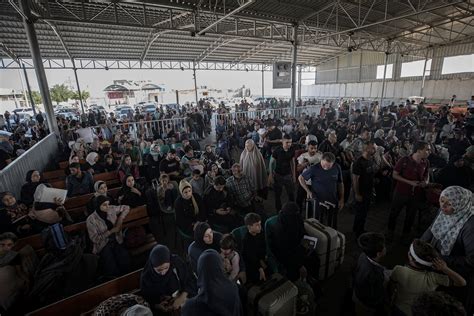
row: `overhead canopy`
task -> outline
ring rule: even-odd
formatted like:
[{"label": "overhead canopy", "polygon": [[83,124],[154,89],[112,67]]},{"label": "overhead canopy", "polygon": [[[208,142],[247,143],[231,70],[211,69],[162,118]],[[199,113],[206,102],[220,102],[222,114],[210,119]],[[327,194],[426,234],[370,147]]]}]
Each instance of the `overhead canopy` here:
[{"label": "overhead canopy", "polygon": [[[472,2],[460,0],[447,1],[443,0],[424,1],[402,0],[349,0],[333,1],[311,0],[203,0],[101,1],[97,0],[71,1],[36,0],[30,1],[32,11],[38,18],[35,26],[43,59],[63,60],[62,64],[56,61],[56,65],[66,67],[74,59],[76,68],[86,68],[84,60],[111,61],[119,66],[134,65],[138,67],[163,67],[163,62],[181,62],[185,64],[169,63],[171,68],[192,67],[203,68],[206,63],[225,63],[229,69],[246,69],[240,65],[249,64],[270,65],[277,61],[291,61],[294,25],[297,25],[298,63],[307,66],[316,66],[336,56],[357,50],[381,51],[423,56],[427,47],[472,41],[474,33]],[[14,1],[0,0],[0,58],[13,59],[17,57],[26,61],[31,57],[21,16],[15,8]],[[109,64],[101,62],[99,68],[114,67]],[[0,67],[6,67],[4,62]]]}]

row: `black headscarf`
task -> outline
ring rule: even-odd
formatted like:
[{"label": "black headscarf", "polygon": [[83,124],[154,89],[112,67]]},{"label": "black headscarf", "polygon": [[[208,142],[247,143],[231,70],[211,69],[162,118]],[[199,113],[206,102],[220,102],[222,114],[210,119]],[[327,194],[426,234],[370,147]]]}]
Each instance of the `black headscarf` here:
[{"label": "black headscarf", "polygon": [[[160,303],[162,297],[166,295],[169,288],[179,289],[179,282],[176,278],[173,271],[174,268],[171,262],[171,255],[168,247],[161,245],[156,245],[150,253],[149,258],[142,273],[140,283],[140,287],[142,294],[147,300],[151,304]],[[170,263],[170,267],[166,274],[162,276],[153,269],[165,263]]]},{"label": "black headscarf", "polygon": [[112,229],[114,226],[115,225],[111,222],[109,220],[107,217],[107,213],[100,210],[100,207],[104,202],[109,201],[110,201],[108,197],[106,196],[97,196],[95,199],[95,211],[100,218],[106,223],[108,230]]},{"label": "black headscarf", "polygon": [[215,232],[213,232],[214,234],[213,243],[210,245],[205,243],[203,239],[206,231],[207,231],[207,229],[211,228],[209,224],[205,222],[198,222],[195,227],[194,234],[194,238],[196,246],[197,246],[203,251],[207,249],[213,249],[217,251],[220,249],[219,242],[220,244],[220,238],[215,238],[217,237]]},{"label": "black headscarf", "polygon": [[237,285],[226,277],[223,270],[223,262],[218,252],[212,249],[208,249],[203,252],[198,261],[197,274],[198,272],[198,284],[199,292],[197,296],[187,301],[183,308],[183,315],[200,315],[205,314],[205,311],[210,311],[216,315],[223,316],[238,316],[243,315],[243,311],[240,299]]},{"label": "black headscarf", "polygon": [[29,170],[26,174],[26,183],[22,186],[21,190],[21,194],[20,198],[22,202],[29,206],[33,205],[34,199],[34,194],[39,184],[43,183],[43,182],[40,176],[40,182],[33,183],[31,179],[32,174],[38,170]]}]

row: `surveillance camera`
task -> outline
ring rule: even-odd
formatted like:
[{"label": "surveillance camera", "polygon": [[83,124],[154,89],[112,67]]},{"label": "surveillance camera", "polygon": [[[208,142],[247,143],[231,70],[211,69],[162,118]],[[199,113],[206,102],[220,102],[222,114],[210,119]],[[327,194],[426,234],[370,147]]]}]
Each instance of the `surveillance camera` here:
[{"label": "surveillance camera", "polygon": [[109,67],[107,66],[104,68],[107,72],[109,69]]}]

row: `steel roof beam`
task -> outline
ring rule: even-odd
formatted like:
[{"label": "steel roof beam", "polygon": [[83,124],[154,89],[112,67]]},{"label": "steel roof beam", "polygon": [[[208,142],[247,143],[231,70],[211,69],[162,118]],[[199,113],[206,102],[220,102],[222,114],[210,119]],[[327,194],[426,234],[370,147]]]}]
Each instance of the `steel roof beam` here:
[{"label": "steel roof beam", "polygon": [[58,38],[64,50],[71,61],[73,61],[73,58],[70,52],[57,28],[57,26],[50,22],[46,22],[52,29]]},{"label": "steel roof beam", "polygon": [[196,34],[197,35],[203,35],[204,33],[212,28],[217,25],[224,20],[236,14],[244,9],[253,3],[254,3],[255,0],[247,0],[246,2],[242,4],[238,7],[233,10],[220,18],[203,29],[199,30]]},{"label": "steel roof beam", "polygon": [[3,52],[11,59],[20,65],[20,60],[14,52],[2,42],[0,42],[0,47]]},{"label": "steel roof beam", "polygon": [[451,3],[444,4],[430,8],[421,10],[414,12],[407,13],[389,18],[379,21],[361,25],[360,26],[348,29],[342,31],[332,32],[326,35],[320,36],[317,38],[318,40],[337,35],[345,34],[351,32],[356,32],[368,28],[387,23],[395,21],[416,15],[429,12],[435,10],[437,10],[451,6],[454,4],[464,2],[464,0],[456,0]]}]

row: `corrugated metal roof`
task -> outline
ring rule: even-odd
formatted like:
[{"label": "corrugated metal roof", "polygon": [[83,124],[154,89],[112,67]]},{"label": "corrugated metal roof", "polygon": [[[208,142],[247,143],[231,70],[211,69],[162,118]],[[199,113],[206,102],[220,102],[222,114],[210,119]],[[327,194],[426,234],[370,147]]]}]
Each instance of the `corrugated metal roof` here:
[{"label": "corrugated metal roof", "polygon": [[[52,27],[54,27],[74,59],[100,59],[142,61],[194,61],[271,64],[275,61],[292,61],[292,25],[298,22],[298,63],[306,65],[318,65],[351,50],[378,51],[389,51],[415,55],[429,46],[468,42],[472,43],[474,32],[472,4],[455,0],[450,4],[442,0],[427,1],[345,0],[338,1],[316,0],[231,0],[212,1],[192,0],[121,1],[86,0],[82,1],[60,0],[37,0],[29,1],[38,20],[35,24],[43,59],[69,59],[67,54]],[[0,0],[0,42],[18,57],[24,59],[31,58],[21,16],[7,0]],[[253,2],[234,15],[223,20],[200,36],[194,35],[247,1]],[[4,50],[1,56],[7,56]]]}]

